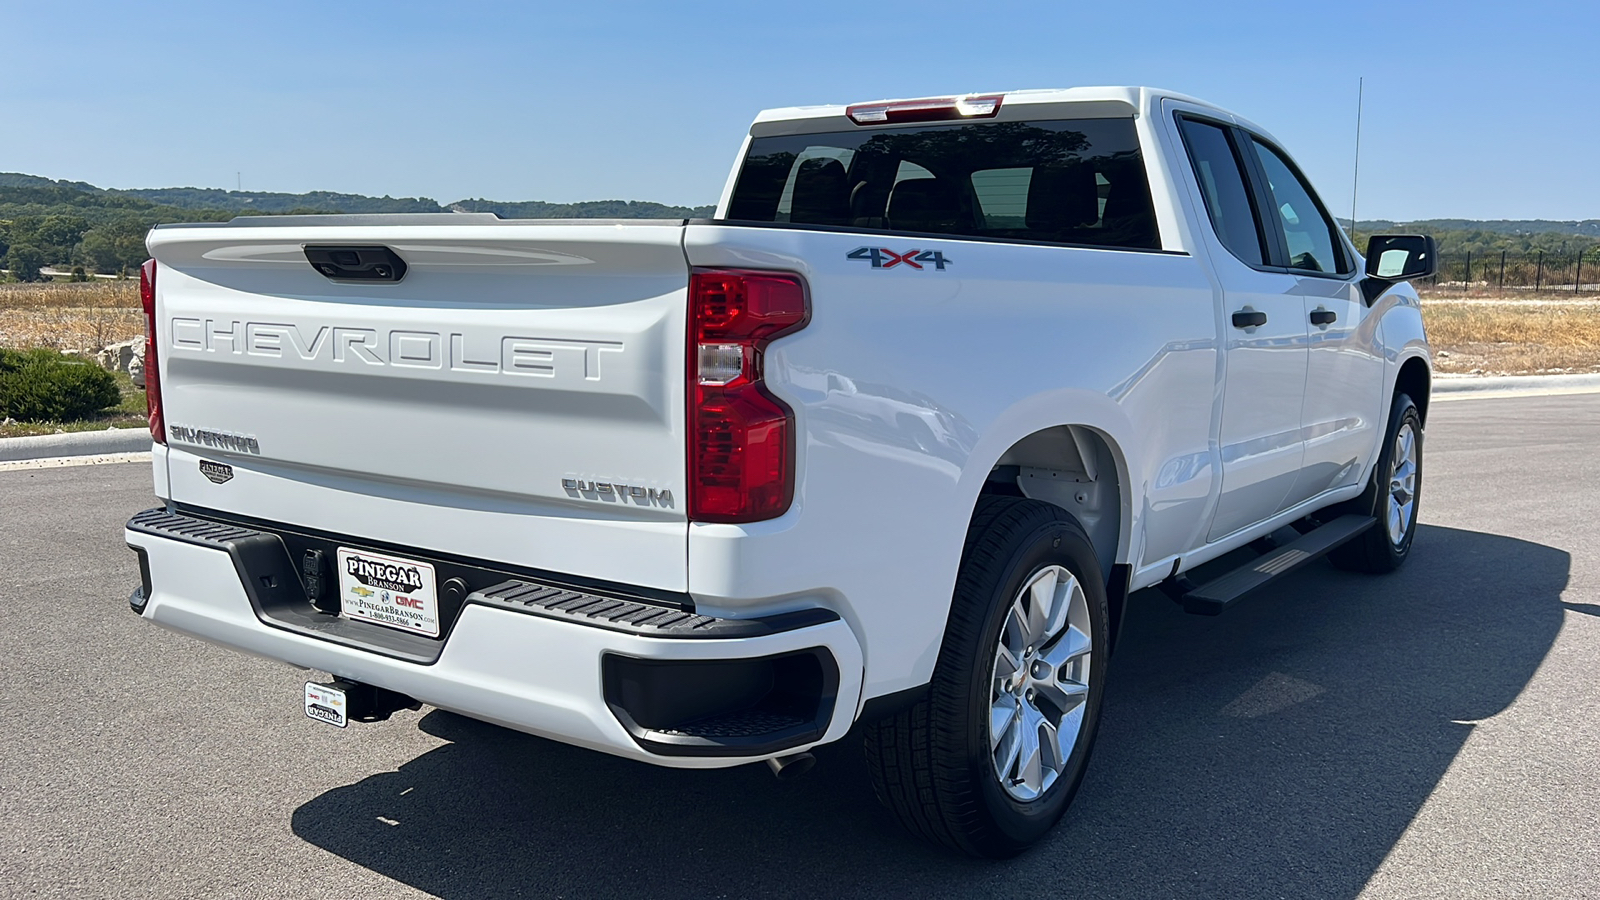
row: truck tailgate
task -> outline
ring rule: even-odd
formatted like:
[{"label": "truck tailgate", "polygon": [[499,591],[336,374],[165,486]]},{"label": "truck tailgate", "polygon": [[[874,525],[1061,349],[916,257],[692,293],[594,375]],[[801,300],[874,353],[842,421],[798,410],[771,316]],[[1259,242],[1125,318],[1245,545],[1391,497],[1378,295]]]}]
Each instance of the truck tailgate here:
[{"label": "truck tailgate", "polygon": [[[169,443],[168,474],[172,502],[388,544],[681,592],[686,580],[684,333],[687,275],[680,222],[527,223],[463,216],[260,220],[223,225],[158,228],[148,240],[159,267],[156,285],[159,371]],[[389,247],[408,267],[398,283],[337,283],[311,267],[304,246]]]}]

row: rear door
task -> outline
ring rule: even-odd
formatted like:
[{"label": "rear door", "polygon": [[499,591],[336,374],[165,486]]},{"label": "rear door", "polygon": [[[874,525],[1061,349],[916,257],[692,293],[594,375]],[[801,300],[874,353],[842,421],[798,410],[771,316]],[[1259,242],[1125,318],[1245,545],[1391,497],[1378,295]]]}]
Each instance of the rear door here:
[{"label": "rear door", "polygon": [[[685,586],[684,440],[684,322],[688,274],[679,222],[530,223],[462,216],[285,219],[155,230],[148,243],[156,260],[159,365],[168,434],[171,500],[183,505],[345,535],[366,541],[672,590]],[[333,281],[309,265],[304,246],[387,247],[408,266],[395,284]],[[206,477],[201,461],[227,464],[233,475],[222,482]]]},{"label": "rear door", "polygon": [[1250,179],[1249,148],[1233,125],[1196,114],[1181,114],[1175,119],[1189,156],[1197,202],[1209,221],[1204,240],[1223,294],[1225,380],[1221,431],[1222,487],[1207,539],[1212,542],[1284,510],[1303,461],[1304,446],[1300,431],[1308,358],[1304,302],[1296,291],[1296,279],[1276,263],[1275,245],[1264,225],[1261,209],[1267,204]]}]

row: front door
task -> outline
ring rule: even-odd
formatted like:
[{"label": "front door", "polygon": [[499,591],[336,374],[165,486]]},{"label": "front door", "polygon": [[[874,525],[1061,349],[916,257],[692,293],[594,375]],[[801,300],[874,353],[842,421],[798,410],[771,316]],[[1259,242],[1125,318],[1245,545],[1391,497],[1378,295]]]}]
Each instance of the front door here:
[{"label": "front door", "polygon": [[1280,244],[1282,258],[1296,277],[1295,293],[1300,297],[1309,331],[1308,369],[1302,417],[1305,457],[1286,505],[1300,504],[1330,490],[1357,483],[1385,424],[1380,422],[1384,366],[1375,332],[1378,324],[1361,296],[1355,255],[1307,181],[1284,153],[1259,137],[1249,137],[1262,185],[1271,199],[1268,236]]}]

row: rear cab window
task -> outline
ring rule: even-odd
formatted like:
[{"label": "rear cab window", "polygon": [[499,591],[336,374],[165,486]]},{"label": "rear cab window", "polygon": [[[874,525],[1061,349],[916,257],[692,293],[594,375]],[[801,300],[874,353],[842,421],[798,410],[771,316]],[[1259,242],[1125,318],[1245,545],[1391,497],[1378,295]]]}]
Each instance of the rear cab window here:
[{"label": "rear cab window", "polygon": [[916,233],[1110,248],[1159,250],[1160,244],[1148,179],[1132,119],[1069,119],[1016,122],[965,122],[858,128],[849,131],[753,138],[740,170],[727,212],[728,220]]}]

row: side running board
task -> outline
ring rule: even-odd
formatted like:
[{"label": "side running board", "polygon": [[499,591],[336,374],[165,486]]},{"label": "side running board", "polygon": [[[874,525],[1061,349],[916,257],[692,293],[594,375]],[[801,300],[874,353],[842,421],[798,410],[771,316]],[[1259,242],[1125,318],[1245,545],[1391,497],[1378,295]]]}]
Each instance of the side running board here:
[{"label": "side running board", "polygon": [[1198,587],[1193,588],[1174,597],[1190,614],[1218,615],[1248,593],[1317,559],[1339,546],[1357,537],[1376,524],[1376,519],[1370,516],[1345,515],[1321,525],[1291,542],[1268,552],[1247,564]]}]

